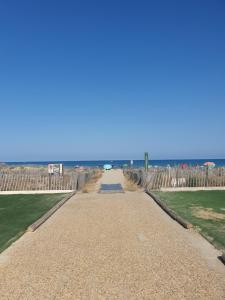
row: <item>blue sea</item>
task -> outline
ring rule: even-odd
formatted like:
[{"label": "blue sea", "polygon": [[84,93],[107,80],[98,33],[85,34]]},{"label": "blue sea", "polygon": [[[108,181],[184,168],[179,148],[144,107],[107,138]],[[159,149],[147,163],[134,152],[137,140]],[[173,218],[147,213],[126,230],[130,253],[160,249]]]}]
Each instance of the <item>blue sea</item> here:
[{"label": "blue sea", "polygon": [[[69,168],[81,166],[86,167],[101,167],[105,164],[110,164],[114,166],[115,168],[122,167],[126,163],[129,167],[130,165],[130,160],[99,160],[93,161],[95,160],[91,160],[89,161],[37,161],[31,162],[33,161],[27,162],[5,162],[6,164],[11,165],[35,165],[39,166],[42,165],[42,166],[50,164],[48,163],[52,163],[56,164],[59,163],[63,163],[65,168]],[[204,164],[204,163],[208,161],[213,162],[219,167],[220,166],[225,166],[225,159],[209,159],[205,158],[207,159],[190,159],[174,160],[168,159],[170,160],[151,160],[149,161],[149,165],[156,166],[166,166],[168,165],[173,166],[177,166],[181,164],[187,164],[190,166],[200,166]],[[144,167],[144,160],[133,160],[133,167],[135,168],[139,168]]]}]

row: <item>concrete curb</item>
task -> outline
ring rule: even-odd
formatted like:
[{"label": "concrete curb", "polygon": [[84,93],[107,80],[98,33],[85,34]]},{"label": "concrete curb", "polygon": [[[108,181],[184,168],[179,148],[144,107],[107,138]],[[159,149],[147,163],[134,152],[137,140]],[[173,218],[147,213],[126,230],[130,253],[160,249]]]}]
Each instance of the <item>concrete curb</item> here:
[{"label": "concrete curb", "polygon": [[206,191],[214,191],[225,190],[225,187],[168,187],[166,188],[160,188],[159,190],[163,192],[189,192]]},{"label": "concrete curb", "polygon": [[71,193],[75,191],[73,190],[30,190],[26,191],[0,191],[0,195],[15,195],[20,194],[18,195],[27,194],[25,195],[30,194],[28,195],[35,194],[50,194],[67,193]]},{"label": "concrete curb", "polygon": [[153,194],[150,192],[146,190],[145,192],[162,208],[169,216],[183,226],[184,228],[189,229],[193,227],[193,225],[187,221],[183,219],[179,216],[173,211],[166,206],[162,201]]},{"label": "concrete curb", "polygon": [[27,232],[33,232],[41,225],[51,216],[63,205],[73,196],[77,193],[75,191],[68,196],[63,199],[54,206],[46,213],[36,221],[27,228]]}]

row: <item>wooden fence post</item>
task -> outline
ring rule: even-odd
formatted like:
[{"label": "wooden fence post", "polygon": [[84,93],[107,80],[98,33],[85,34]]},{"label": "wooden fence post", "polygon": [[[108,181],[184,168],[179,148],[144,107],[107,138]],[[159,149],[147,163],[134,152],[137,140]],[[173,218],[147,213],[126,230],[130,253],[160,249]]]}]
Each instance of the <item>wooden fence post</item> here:
[{"label": "wooden fence post", "polygon": [[209,168],[207,164],[206,169],[206,177],[205,184],[207,188],[209,181]]},{"label": "wooden fence post", "polygon": [[49,172],[49,190],[51,190],[51,174]]}]

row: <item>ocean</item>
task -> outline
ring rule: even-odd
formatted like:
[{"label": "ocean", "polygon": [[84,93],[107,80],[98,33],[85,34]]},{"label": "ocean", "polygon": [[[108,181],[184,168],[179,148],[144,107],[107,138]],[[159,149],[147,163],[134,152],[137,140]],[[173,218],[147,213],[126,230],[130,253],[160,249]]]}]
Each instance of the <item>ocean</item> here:
[{"label": "ocean", "polygon": [[[56,164],[59,163],[63,163],[65,168],[71,168],[76,166],[91,167],[101,167],[105,164],[111,164],[115,167],[121,167],[125,164],[130,165],[130,160],[91,160],[89,161],[41,161],[19,162],[4,162],[8,165],[35,165],[40,166],[40,165],[44,166],[50,164],[48,163],[52,163]],[[165,166],[169,165],[172,166],[176,166],[182,164],[187,164],[190,166],[200,166],[204,164],[205,162],[210,161],[214,162],[218,167],[221,166],[225,166],[225,159],[189,159],[175,160],[170,159],[166,160],[149,160],[149,165],[156,166]],[[133,160],[133,167],[135,168],[139,168],[144,167],[144,160]]]}]

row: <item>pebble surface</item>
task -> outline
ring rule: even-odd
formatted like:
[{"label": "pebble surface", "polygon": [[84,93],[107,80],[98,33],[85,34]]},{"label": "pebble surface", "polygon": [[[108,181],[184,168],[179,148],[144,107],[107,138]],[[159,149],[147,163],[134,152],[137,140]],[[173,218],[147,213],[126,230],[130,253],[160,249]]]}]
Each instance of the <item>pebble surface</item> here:
[{"label": "pebble surface", "polygon": [[[225,266],[216,261],[215,250],[207,242],[203,240],[203,251],[195,245],[197,240],[202,238],[196,237],[195,233],[188,231],[172,220],[143,192],[139,191],[116,194],[100,194],[95,191],[89,193],[78,194],[74,196],[37,230],[33,233],[28,232],[0,255],[0,299],[35,299],[143,299],[225,299],[225,274],[221,271]],[[97,186],[101,183],[124,183],[123,173],[119,170],[113,170],[103,174]]]}]

